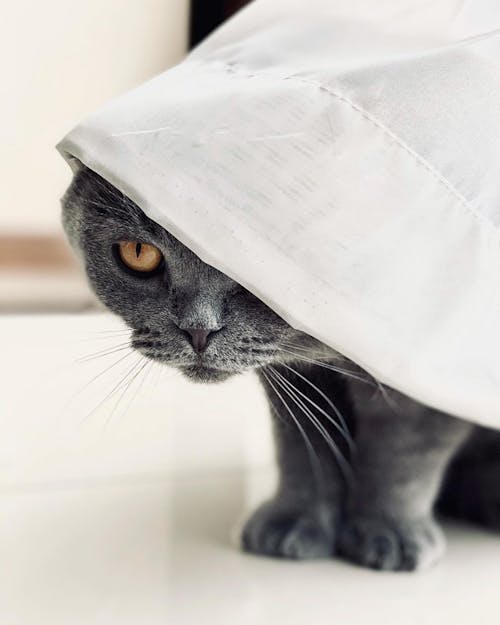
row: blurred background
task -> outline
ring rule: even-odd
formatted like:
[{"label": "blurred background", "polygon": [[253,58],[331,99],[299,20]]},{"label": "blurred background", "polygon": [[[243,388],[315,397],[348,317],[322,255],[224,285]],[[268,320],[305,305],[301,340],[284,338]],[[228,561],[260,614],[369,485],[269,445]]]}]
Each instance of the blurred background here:
[{"label": "blurred background", "polygon": [[0,312],[83,310],[94,306],[95,302],[64,240],[60,225],[60,199],[70,180],[70,170],[54,148],[57,142],[86,115],[109,100],[179,62],[190,49],[248,1],[242,0],[88,0],[79,4],[62,0],[21,0],[2,5],[3,24],[0,51],[3,78],[0,88],[0,114],[3,120],[4,139],[0,144],[0,168],[2,172],[0,190]]}]

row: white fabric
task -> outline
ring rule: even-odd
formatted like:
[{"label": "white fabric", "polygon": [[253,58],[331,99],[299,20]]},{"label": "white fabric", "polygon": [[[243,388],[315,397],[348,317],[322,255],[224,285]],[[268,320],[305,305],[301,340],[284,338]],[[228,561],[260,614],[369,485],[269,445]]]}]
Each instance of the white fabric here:
[{"label": "white fabric", "polygon": [[201,257],[248,288],[291,323],[353,359],[385,383],[436,408],[500,428],[500,6],[497,0],[287,0],[257,0],[198,47],[182,64],[107,105],[71,131],[58,147],[69,160],[75,156],[131,197],[154,220],[173,233]]}]

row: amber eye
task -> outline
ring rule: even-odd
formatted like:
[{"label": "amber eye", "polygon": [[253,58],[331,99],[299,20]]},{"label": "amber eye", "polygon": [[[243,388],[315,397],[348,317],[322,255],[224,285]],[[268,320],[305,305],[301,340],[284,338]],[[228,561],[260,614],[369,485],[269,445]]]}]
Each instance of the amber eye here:
[{"label": "amber eye", "polygon": [[158,269],[163,259],[161,252],[154,246],[150,244],[133,241],[122,241],[118,243],[117,250],[121,261],[131,270],[145,274],[151,273]]}]

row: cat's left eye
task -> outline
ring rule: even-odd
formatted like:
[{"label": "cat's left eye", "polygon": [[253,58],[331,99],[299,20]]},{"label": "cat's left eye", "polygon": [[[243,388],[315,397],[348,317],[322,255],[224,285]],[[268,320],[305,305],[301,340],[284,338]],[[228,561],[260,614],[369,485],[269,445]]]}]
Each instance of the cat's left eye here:
[{"label": "cat's left eye", "polygon": [[160,266],[163,260],[163,256],[159,249],[150,244],[134,241],[120,241],[117,245],[117,253],[120,260],[127,268],[135,272],[145,275],[154,273]]}]

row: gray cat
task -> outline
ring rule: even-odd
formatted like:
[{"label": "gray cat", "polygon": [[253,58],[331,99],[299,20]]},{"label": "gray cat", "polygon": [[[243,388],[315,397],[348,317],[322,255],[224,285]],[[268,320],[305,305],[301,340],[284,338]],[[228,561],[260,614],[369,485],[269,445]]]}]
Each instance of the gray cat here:
[{"label": "gray cat", "polygon": [[298,559],[338,556],[371,568],[389,570],[416,570],[434,563],[443,552],[444,540],[432,514],[436,506],[445,513],[500,529],[500,434],[432,410],[378,384],[370,376],[315,339],[296,330],[243,287],[204,262],[160,226],[148,219],[132,201],[90,170],[81,165],[63,199],[63,224],[73,246],[81,253],[91,285],[102,302],[131,328],[131,346],[147,357],[174,367],[196,382],[217,382],[244,371],[255,369],[267,395],[273,416],[280,479],[275,497],[260,507],[247,522],[242,535],[243,548],[252,553]]}]

